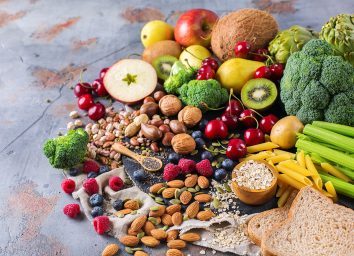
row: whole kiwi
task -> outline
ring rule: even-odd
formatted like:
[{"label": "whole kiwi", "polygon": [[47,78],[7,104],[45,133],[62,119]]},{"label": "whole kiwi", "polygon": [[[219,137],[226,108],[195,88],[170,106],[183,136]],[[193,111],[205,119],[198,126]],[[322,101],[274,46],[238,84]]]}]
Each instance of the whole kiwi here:
[{"label": "whole kiwi", "polygon": [[151,64],[156,58],[164,55],[168,55],[176,57],[178,59],[182,51],[181,47],[177,42],[170,40],[165,40],[157,42],[156,43],[146,48],[145,49],[142,56],[143,60],[150,63]]}]

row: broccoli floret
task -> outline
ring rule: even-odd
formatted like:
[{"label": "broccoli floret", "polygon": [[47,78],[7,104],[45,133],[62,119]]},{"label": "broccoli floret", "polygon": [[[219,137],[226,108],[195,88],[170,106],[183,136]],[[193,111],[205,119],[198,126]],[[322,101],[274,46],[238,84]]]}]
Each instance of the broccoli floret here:
[{"label": "broccoli floret", "polygon": [[[315,120],[322,120],[344,124],[350,123],[354,107],[354,100],[349,100],[342,98],[345,96],[338,96],[338,100],[335,100],[340,93],[349,94],[354,86],[354,68],[350,64],[334,54],[332,49],[326,42],[319,39],[313,39],[306,44],[301,51],[292,54],[289,58],[285,68],[283,77],[280,84],[280,98],[288,115],[296,115],[300,120],[306,124]],[[338,111],[336,105],[344,107],[343,114],[336,117],[333,113]],[[343,99],[344,105],[339,99]]]},{"label": "broccoli floret", "polygon": [[220,83],[212,78],[208,80],[192,80],[188,83],[183,85],[180,89],[180,97],[184,104],[193,106],[198,107],[202,110],[205,111],[209,109],[215,109],[219,107],[223,104],[228,101],[228,93],[226,89],[221,87]]},{"label": "broccoli floret", "polygon": [[350,92],[342,93],[335,95],[329,105],[325,113],[325,119],[329,122],[338,123],[351,126],[354,126],[354,108],[353,104],[354,100],[354,90],[353,88]]},{"label": "broccoli floret", "polygon": [[48,139],[45,143],[43,147],[43,151],[45,155],[48,159],[51,165],[55,168],[59,168],[66,169],[72,167],[77,164],[81,163],[84,159],[87,149],[87,144],[89,141],[89,137],[87,133],[81,128],[74,130],[70,130],[65,136],[61,136],[52,139]]},{"label": "broccoli floret", "polygon": [[178,90],[183,84],[187,83],[191,80],[195,78],[195,70],[190,68],[191,69],[185,69],[179,70],[179,72],[177,74],[169,76],[164,83],[164,87],[167,93],[174,94],[178,94]]}]

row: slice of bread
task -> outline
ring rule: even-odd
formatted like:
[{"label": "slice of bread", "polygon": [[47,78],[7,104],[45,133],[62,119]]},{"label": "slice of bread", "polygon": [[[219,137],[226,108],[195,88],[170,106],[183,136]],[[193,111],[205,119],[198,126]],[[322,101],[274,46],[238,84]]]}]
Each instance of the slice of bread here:
[{"label": "slice of bread", "polygon": [[261,248],[264,256],[270,256],[272,255],[283,256],[350,256],[354,255],[354,211],[346,207],[335,204],[329,199],[316,190],[311,187],[307,187],[300,190],[293,203],[289,211],[288,218],[283,222],[274,226],[271,230],[266,230],[262,239]]},{"label": "slice of bread", "polygon": [[251,219],[248,223],[247,228],[248,232],[248,236],[253,242],[259,246],[261,246],[261,242],[262,236],[266,230],[283,221],[287,218],[290,207],[293,201],[297,194],[298,190],[294,190],[290,195],[288,199],[286,204],[281,208],[277,208],[262,212],[251,218]]}]

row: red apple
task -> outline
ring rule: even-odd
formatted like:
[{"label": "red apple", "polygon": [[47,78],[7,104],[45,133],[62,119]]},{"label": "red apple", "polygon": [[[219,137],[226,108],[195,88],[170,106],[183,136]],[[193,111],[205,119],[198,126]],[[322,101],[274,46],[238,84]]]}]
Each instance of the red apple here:
[{"label": "red apple", "polygon": [[217,14],[209,10],[205,9],[192,9],[182,14],[178,20],[176,25],[174,31],[175,40],[180,44],[186,47],[192,45],[201,45],[207,47],[210,45],[211,33],[214,26],[218,18]]}]

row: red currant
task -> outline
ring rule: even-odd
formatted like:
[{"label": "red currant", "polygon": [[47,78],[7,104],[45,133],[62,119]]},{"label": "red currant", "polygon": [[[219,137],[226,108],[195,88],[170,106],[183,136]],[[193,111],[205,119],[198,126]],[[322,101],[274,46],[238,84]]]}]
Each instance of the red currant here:
[{"label": "red currant", "polygon": [[271,72],[272,79],[276,80],[281,79],[282,75],[283,77],[284,65],[280,63],[276,63],[271,65],[270,64],[269,68]]},{"label": "red currant", "polygon": [[269,53],[267,49],[263,48],[259,49],[257,49],[255,53],[254,55],[253,53],[253,60],[262,62],[267,60],[267,56],[265,55],[269,55]]},{"label": "red currant", "polygon": [[92,91],[91,86],[89,83],[83,83],[79,82],[81,83],[76,84],[74,88],[74,95],[75,93],[76,97],[79,97],[85,94],[91,94]]},{"label": "red currant", "polygon": [[104,68],[100,71],[99,78],[103,79],[105,75],[109,68],[107,67],[105,68]]},{"label": "red currant", "polygon": [[270,69],[266,66],[262,66],[257,69],[256,70],[254,76],[254,78],[263,78],[270,79],[272,74]]},{"label": "red currant", "polygon": [[94,103],[93,99],[91,94],[87,94],[80,96],[78,99],[78,107],[83,110],[88,110]]},{"label": "red currant", "polygon": [[210,66],[215,72],[218,69],[219,65],[217,61],[213,58],[211,57],[209,57],[205,59],[202,62],[202,66]]},{"label": "red currant", "polygon": [[104,86],[103,81],[103,79],[99,78],[100,79],[96,79],[92,84],[92,88],[94,91],[99,97],[106,96],[108,93]]},{"label": "red currant", "polygon": [[234,50],[235,56],[241,58],[247,58],[251,47],[249,43],[245,41],[240,41],[236,43]]},{"label": "red currant", "polygon": [[105,106],[99,102],[98,102],[89,108],[88,113],[89,118],[95,121],[96,121],[104,117],[105,113]]}]

